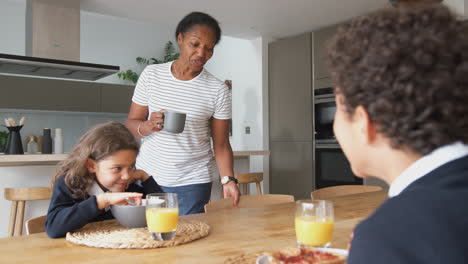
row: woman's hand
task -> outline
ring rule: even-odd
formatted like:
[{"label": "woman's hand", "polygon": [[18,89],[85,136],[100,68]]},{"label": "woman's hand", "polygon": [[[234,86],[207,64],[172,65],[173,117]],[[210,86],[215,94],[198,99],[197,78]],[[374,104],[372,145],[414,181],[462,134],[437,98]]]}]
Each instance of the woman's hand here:
[{"label": "woman's hand", "polygon": [[139,180],[143,182],[147,180],[149,177],[149,176],[145,171],[137,169],[133,170],[131,177],[132,175],[133,182],[137,180]]},{"label": "woman's hand", "polygon": [[240,193],[239,189],[237,185],[234,181],[229,181],[229,182],[223,185],[223,193],[225,198],[233,197],[234,201],[233,202],[234,206],[237,206],[239,201]]},{"label": "woman's hand", "polygon": [[126,205],[130,204],[126,201],[129,199],[132,200],[135,205],[141,205],[141,198],[143,194],[142,193],[130,192],[119,192],[115,193],[107,192],[108,193],[103,193],[96,196],[96,200],[98,208],[102,210],[110,205]]},{"label": "woman's hand", "polygon": [[147,136],[154,132],[162,131],[163,127],[164,119],[164,114],[165,110],[161,110],[157,112],[151,112],[149,120],[143,121],[140,125],[140,131],[143,135]]}]

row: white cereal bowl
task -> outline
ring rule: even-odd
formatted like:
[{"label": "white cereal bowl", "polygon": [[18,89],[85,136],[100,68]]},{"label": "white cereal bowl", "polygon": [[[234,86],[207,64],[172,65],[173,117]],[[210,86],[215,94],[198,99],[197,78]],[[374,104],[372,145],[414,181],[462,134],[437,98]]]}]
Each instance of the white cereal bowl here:
[{"label": "white cereal bowl", "polygon": [[144,198],[142,201],[142,205],[111,205],[110,209],[113,215],[123,226],[131,228],[139,228],[147,226],[146,219],[146,202]]}]

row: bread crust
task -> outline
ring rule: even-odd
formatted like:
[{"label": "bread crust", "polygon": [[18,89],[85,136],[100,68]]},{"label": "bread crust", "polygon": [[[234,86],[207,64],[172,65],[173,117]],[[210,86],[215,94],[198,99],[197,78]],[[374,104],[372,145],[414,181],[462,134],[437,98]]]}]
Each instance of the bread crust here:
[{"label": "bread crust", "polygon": [[288,247],[275,252],[268,256],[270,264],[327,264],[343,264],[346,262],[346,258],[339,254],[327,252],[320,251],[314,248],[306,248]]}]

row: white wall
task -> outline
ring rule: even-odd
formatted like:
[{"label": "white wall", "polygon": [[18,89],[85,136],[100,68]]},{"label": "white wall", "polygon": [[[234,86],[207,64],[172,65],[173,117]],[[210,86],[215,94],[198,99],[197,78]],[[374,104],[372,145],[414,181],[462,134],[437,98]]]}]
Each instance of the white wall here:
[{"label": "white wall", "polygon": [[[264,59],[264,42],[262,38],[247,40],[233,37],[223,36],[219,44],[217,45],[213,56],[207,64],[206,69],[221,80],[232,79],[232,106],[233,134],[230,140],[233,150],[261,150],[265,149],[263,140],[264,136],[263,125],[263,86],[264,80],[262,75]],[[250,172],[260,172],[264,171],[264,159],[269,161],[268,156],[252,156],[250,163]],[[268,190],[268,173],[264,174],[263,190]],[[246,134],[245,127],[250,127],[250,134]]]},{"label": "white wall", "polygon": [[12,54],[17,55],[25,55],[25,15],[26,1],[10,0],[2,0],[0,3],[0,34],[1,38],[0,47],[0,53]]},{"label": "white wall", "polygon": [[[163,28],[157,25],[97,14],[81,11],[81,32],[80,55],[82,62],[98,63],[102,64],[117,65],[124,71],[130,69],[139,73],[143,70],[143,66],[137,64],[135,60],[138,56],[148,58],[154,57],[158,59],[163,57],[165,43],[169,41],[175,42],[173,34],[176,28]],[[113,83],[129,83],[121,80],[120,80],[116,74],[98,80],[98,82]]]},{"label": "white wall", "polygon": [[[231,139],[231,143],[234,149],[262,149],[262,77],[261,60],[262,54],[260,49],[261,39],[249,40],[223,36],[221,42],[216,46],[214,55],[206,65],[206,69],[221,80],[232,79],[233,123],[233,135]],[[250,127],[250,134],[245,134],[245,127]]]}]

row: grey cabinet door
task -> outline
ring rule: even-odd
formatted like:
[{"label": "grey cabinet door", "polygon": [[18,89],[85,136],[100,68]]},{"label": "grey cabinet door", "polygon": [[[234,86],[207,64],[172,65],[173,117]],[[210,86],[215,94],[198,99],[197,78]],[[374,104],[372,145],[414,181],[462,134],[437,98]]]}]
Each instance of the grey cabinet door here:
[{"label": "grey cabinet door", "polygon": [[72,111],[89,112],[99,112],[100,106],[100,84],[90,82],[70,81],[51,79],[22,77],[12,76],[0,76],[0,89],[2,96],[0,96],[0,104],[1,108],[25,109],[40,110]]},{"label": "grey cabinet door", "polygon": [[270,193],[294,195],[296,199],[310,199],[310,194],[314,186],[312,169],[313,165],[312,158],[312,142],[271,142],[270,145],[271,152],[270,187]]},{"label": "grey cabinet door", "polygon": [[327,42],[335,33],[339,25],[334,25],[332,26],[326,27],[313,32],[313,57],[314,75],[313,77],[315,80],[324,78],[329,77],[329,75],[326,64],[325,60],[326,52],[326,46]]},{"label": "grey cabinet door", "polygon": [[130,108],[131,103],[131,99],[133,95],[134,90],[134,86],[125,85],[109,84],[102,84],[101,89],[101,112],[120,113],[128,113]]},{"label": "grey cabinet door", "polygon": [[311,33],[301,35],[276,41],[269,45],[269,106],[270,116],[269,121],[270,141],[308,141],[312,140],[312,115],[311,82],[312,78],[311,45]]}]

